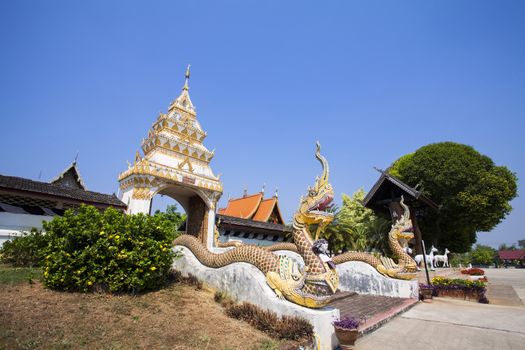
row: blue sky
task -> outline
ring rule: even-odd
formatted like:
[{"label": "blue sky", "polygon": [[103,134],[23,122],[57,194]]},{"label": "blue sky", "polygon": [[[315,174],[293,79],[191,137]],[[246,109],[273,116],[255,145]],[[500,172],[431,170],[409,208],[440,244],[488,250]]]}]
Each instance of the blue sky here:
[{"label": "blue sky", "polygon": [[[367,191],[379,176],[372,167],[386,168],[394,159],[431,142],[452,141],[468,144],[518,174],[520,190],[524,182],[525,40],[524,1],[342,1],[338,2],[228,1],[89,1],[4,1],[0,3],[0,138],[3,145],[0,155],[0,173],[49,181],[73,160],[78,150],[80,171],[90,190],[109,193],[118,191],[117,174],[126,168],[156,117],[181,91],[185,66],[192,63],[190,93],[198,112],[198,119],[208,134],[205,145],[217,151],[211,167],[223,176],[224,194],[220,204],[224,205],[228,196],[240,196],[245,185],[249,192],[259,191],[264,182],[269,192],[279,187],[281,209],[289,220],[301,197],[321,169],[314,157],[315,141],[319,139],[332,170],[331,180],[339,203],[341,192],[350,194],[362,186]],[[495,245],[525,239],[525,200],[521,196],[513,201],[514,211],[494,231],[477,235],[480,243]],[[155,199],[157,207],[165,205],[165,199]]]}]

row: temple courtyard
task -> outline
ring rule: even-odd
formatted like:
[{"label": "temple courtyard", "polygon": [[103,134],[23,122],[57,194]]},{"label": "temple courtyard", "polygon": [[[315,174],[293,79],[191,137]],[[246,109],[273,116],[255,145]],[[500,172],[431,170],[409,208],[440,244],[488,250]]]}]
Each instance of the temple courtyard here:
[{"label": "temple courtyard", "polygon": [[[3,269],[0,274],[0,321],[3,325],[0,335],[0,349],[45,349],[108,348],[230,349],[278,349],[285,344],[271,338],[243,322],[226,317],[219,304],[215,303],[211,292],[186,285],[176,284],[162,290],[134,297],[127,295],[120,296],[57,292],[42,288],[37,274],[17,280],[13,280]],[[355,349],[401,349],[414,348],[437,349],[522,349],[525,342],[525,308],[524,303],[525,269],[485,269],[489,279],[488,294],[491,304],[484,304],[448,298],[434,298],[431,303],[418,302],[407,311],[392,317],[387,323],[358,340]],[[438,269],[430,275],[455,276],[458,272],[450,269]],[[424,279],[424,272],[419,277]]]}]

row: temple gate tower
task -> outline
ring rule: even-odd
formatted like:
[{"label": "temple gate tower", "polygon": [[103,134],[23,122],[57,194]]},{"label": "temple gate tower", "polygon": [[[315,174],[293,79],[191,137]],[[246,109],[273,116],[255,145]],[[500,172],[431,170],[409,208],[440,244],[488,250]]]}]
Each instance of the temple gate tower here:
[{"label": "temple gate tower", "polygon": [[215,219],[215,210],[217,202],[222,194],[222,185],[218,176],[215,176],[209,164],[213,157],[214,153],[209,151],[202,143],[207,134],[202,129],[196,118],[196,111],[190,99],[188,85],[190,74],[188,65],[185,77],[185,82],[180,95],[169,106],[167,114],[161,112],[149,131],[147,138],[142,141],[143,158],[137,151],[133,165],[128,164],[128,169],[119,175],[119,180],[122,197],[122,201],[128,205],[127,214],[143,213],[150,214],[152,198],[157,194],[166,195],[178,201],[187,213],[186,233],[200,238],[210,248],[212,243]]}]

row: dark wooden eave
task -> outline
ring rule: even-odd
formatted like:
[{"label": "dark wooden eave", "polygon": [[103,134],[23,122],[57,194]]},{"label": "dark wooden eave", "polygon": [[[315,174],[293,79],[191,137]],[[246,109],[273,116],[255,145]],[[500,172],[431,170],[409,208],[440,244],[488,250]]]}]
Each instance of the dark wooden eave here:
[{"label": "dark wooden eave", "polygon": [[375,210],[382,210],[389,202],[399,200],[402,194],[407,202],[417,202],[435,210],[439,210],[439,206],[423,193],[408,185],[390,174],[386,171],[375,169],[382,174],[367,194],[363,200],[363,205],[368,208]]},{"label": "dark wooden eave", "polygon": [[66,187],[56,184],[37,181],[19,177],[0,175],[0,192],[25,197],[29,197],[33,196],[48,199],[58,199],[67,200],[73,202],[84,203],[94,205],[112,206],[118,208],[125,209],[127,206],[113,194],[111,195],[79,189]]},{"label": "dark wooden eave", "polygon": [[247,231],[260,233],[271,234],[284,235],[291,232],[291,229],[285,225],[268,222],[264,222],[241,218],[217,214],[216,219],[219,225],[219,227],[230,228],[234,230]]}]

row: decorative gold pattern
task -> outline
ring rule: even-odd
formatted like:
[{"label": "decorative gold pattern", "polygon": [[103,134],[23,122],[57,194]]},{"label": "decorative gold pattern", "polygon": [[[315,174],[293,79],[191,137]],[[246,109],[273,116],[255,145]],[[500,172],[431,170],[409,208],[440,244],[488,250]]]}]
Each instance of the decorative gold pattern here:
[{"label": "decorative gold pattern", "polygon": [[186,157],[186,159],[180,163],[179,162],[178,168],[181,169],[186,165],[188,166],[189,171],[193,173],[193,167],[190,161],[189,162],[189,157]]},{"label": "decorative gold pattern", "polygon": [[155,193],[151,192],[148,188],[142,187],[144,188],[134,188],[133,190],[132,197],[133,199],[144,200],[148,200],[152,198],[154,194]]}]

